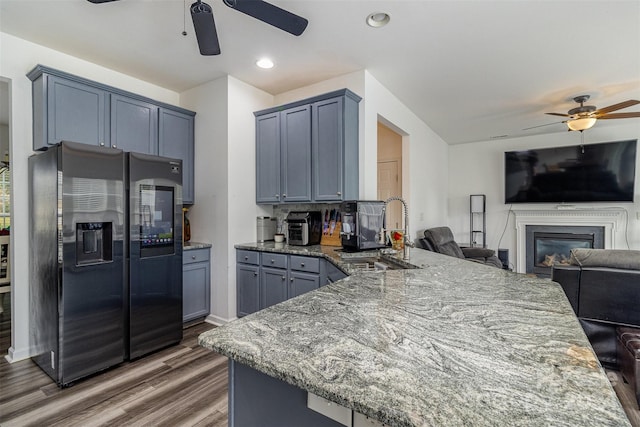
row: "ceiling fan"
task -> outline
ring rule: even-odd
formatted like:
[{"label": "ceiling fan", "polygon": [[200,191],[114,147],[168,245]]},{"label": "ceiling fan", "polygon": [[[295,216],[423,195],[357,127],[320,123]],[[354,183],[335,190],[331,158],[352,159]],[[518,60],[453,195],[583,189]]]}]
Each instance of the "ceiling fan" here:
[{"label": "ceiling fan", "polygon": [[[257,19],[291,34],[297,36],[302,35],[308,24],[308,20],[276,6],[265,1],[259,0],[223,0],[224,4],[231,8]],[[212,9],[207,3],[198,0],[190,6],[190,10],[192,18],[200,52],[203,55],[219,55],[221,52],[216,30]],[[117,1],[118,0],[87,0],[95,4]]]},{"label": "ceiling fan", "polygon": [[640,112],[615,113],[611,114],[611,112],[626,108],[640,103],[638,100],[629,100],[599,109],[594,106],[583,104],[591,97],[588,95],[582,95],[572,98],[575,102],[581,105],[570,110],[566,114],[560,113],[545,113],[545,114],[564,117],[568,117],[568,119],[562,122],[567,124],[570,131],[583,131],[590,128],[595,124],[597,120],[610,119],[616,119],[640,117]]}]

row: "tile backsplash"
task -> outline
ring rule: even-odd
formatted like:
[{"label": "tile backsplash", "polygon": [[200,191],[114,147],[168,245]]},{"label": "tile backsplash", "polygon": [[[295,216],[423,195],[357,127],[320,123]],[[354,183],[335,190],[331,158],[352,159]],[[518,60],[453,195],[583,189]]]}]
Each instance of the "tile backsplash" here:
[{"label": "tile backsplash", "polygon": [[286,229],[285,223],[284,221],[289,213],[293,211],[318,211],[322,212],[328,209],[340,209],[340,203],[312,203],[310,204],[275,205],[273,207],[273,215],[277,220],[277,232],[281,233],[285,233]]}]

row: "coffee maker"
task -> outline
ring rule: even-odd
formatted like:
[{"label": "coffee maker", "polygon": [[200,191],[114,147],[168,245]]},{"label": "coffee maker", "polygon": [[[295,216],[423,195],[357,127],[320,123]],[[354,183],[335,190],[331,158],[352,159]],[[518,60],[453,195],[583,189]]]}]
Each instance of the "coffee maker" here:
[{"label": "coffee maker", "polygon": [[321,215],[320,211],[307,211],[305,212],[290,212],[286,218],[287,226],[287,243],[290,245],[298,245],[303,246],[320,244],[322,233],[322,228]]},{"label": "coffee maker", "polygon": [[341,236],[341,242],[342,246],[345,251],[357,251],[377,249],[384,247],[384,229],[385,207],[386,205],[384,201],[346,201],[341,204],[342,225]]}]

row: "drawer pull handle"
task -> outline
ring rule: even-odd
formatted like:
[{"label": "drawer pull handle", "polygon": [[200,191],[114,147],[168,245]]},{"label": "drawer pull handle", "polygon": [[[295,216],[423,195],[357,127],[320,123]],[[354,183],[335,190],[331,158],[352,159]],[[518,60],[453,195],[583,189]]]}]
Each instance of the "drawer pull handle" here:
[{"label": "drawer pull handle", "polygon": [[290,281],[293,282],[294,282],[294,278],[290,278]]},{"label": "drawer pull handle", "polygon": [[305,267],[305,264],[303,263],[301,263],[301,267]]},{"label": "drawer pull handle", "polygon": [[247,260],[248,260],[248,256],[245,256],[244,259]]},{"label": "drawer pull handle", "polygon": [[258,273],[256,272],[254,272],[254,276],[258,276]]},{"label": "drawer pull handle", "polygon": [[339,191],[336,193],[338,196],[341,196],[342,193]]},{"label": "drawer pull handle", "polygon": [[271,260],[272,265],[275,261],[274,259],[271,259]]},{"label": "drawer pull handle", "polygon": [[194,260],[196,259],[196,256],[194,256],[190,257]]},{"label": "drawer pull handle", "polygon": [[283,282],[286,278],[285,276],[282,276],[282,277]]}]

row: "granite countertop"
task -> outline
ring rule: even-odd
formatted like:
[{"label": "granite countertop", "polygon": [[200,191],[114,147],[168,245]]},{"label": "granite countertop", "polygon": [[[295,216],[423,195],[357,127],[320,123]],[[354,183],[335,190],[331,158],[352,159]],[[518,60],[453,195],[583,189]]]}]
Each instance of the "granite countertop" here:
[{"label": "granite countertop", "polygon": [[[354,268],[352,264],[346,261],[364,257],[380,254],[393,260],[397,264],[403,264],[410,268],[421,268],[428,264],[428,258],[425,258],[422,254],[428,251],[421,250],[415,251],[411,247],[411,261],[406,261],[402,260],[402,254],[395,251],[390,248],[379,250],[356,252],[344,252],[341,247],[336,247],[317,245],[302,246],[288,245],[284,243],[265,242],[263,243],[250,243],[236,244],[234,248],[238,249],[291,254],[294,255],[313,256],[327,259],[347,274],[355,274],[361,272],[359,268]],[[442,260],[439,262],[447,262],[451,260]]]},{"label": "granite countertop", "polygon": [[190,242],[185,242],[183,245],[183,250],[187,251],[188,250],[202,249],[206,248],[210,248],[213,246],[209,243],[204,243],[200,242],[188,241]]},{"label": "granite countertop", "polygon": [[[598,425],[623,426],[629,423],[611,385],[599,364],[560,286],[550,280],[534,278],[414,248],[410,260],[422,269],[356,273],[344,279],[263,310],[202,334],[198,339],[201,345],[264,373],[393,426],[524,425],[550,425],[559,426]],[[294,247],[295,253],[314,254],[311,247]],[[329,258],[334,255],[321,248],[319,254]]]}]

